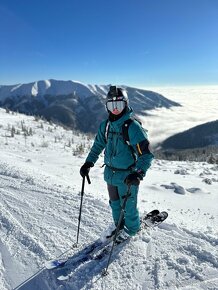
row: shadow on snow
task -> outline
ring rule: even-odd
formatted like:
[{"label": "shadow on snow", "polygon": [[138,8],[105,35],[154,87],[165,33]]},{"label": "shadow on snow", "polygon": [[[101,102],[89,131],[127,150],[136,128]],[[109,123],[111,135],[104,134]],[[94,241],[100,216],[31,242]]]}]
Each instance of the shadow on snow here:
[{"label": "shadow on snow", "polygon": [[[91,289],[94,285],[99,279],[106,279],[102,276],[102,272],[105,268],[107,264],[108,259],[108,255],[104,256],[101,260],[93,260],[89,259],[85,262],[81,262],[77,261],[78,257],[84,250],[84,249],[78,252],[80,253],[75,253],[70,259],[66,266],[60,268],[49,270],[44,267],[37,272],[18,286],[13,289],[16,290],[54,290],[59,289],[64,290]],[[115,260],[127,243],[126,241],[125,243],[114,248],[114,251],[111,258],[111,263]],[[66,281],[59,281],[57,278],[62,275],[66,276],[69,274],[70,276]],[[108,271],[109,275],[111,270],[109,265]]]}]

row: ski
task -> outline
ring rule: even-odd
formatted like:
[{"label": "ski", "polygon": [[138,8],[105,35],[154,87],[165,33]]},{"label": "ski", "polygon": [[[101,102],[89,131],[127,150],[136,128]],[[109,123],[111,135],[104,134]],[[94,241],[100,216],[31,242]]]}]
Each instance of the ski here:
[{"label": "ski", "polygon": [[49,270],[66,267],[65,266],[68,261],[71,265],[75,263],[76,264],[84,262],[90,254],[96,250],[100,250],[110,242],[110,239],[105,241],[103,241],[100,239],[97,240],[87,246],[83,249],[78,252],[73,256],[69,256],[65,258],[56,259],[48,261],[44,264],[45,268]]},{"label": "ski", "polygon": [[[64,268],[67,272],[64,276],[64,274],[57,277],[58,280],[62,281],[70,279],[73,276],[75,268],[84,263],[88,261],[92,261],[96,260],[97,261],[101,260],[107,256],[110,252],[112,243],[113,236],[111,236],[109,240],[105,242],[100,245],[93,248],[94,249],[89,251],[85,253],[84,252],[82,258],[81,255],[77,261],[73,258],[71,263],[68,264],[68,267],[64,267]],[[153,210],[145,215],[141,220],[141,227],[140,231],[146,228],[152,228],[157,226],[165,220],[168,216],[167,212],[159,212],[159,210]],[[120,243],[115,243],[115,244],[116,249],[119,245],[126,243],[131,239],[129,238]],[[69,274],[69,270],[71,270],[70,272]]]},{"label": "ski", "polygon": [[148,227],[151,227],[152,228],[157,226],[163,222],[168,217],[168,213],[165,211],[161,211],[163,212],[158,212],[157,214],[157,212],[149,217],[148,219],[146,216],[143,220],[143,224]]},{"label": "ski", "polygon": [[[102,249],[97,252],[97,253],[90,255],[89,259],[86,260],[88,261],[100,261],[104,259],[102,258],[108,257],[106,256],[110,253],[112,242],[111,240],[108,245],[107,245]],[[60,281],[64,281],[68,280],[73,277],[75,268],[73,269],[71,269],[71,271],[66,273],[59,276],[56,278]],[[128,242],[129,240],[129,239],[124,241],[123,242],[118,244],[117,242],[115,245],[117,250],[119,245],[120,247],[122,243],[122,246]],[[86,262],[85,260],[84,262]]]}]

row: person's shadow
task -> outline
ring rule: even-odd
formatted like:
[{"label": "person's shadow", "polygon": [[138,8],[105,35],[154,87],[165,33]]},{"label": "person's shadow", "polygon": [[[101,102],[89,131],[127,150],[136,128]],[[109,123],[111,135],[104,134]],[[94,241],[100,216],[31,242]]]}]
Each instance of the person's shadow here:
[{"label": "person's shadow", "polygon": [[[88,259],[82,262],[78,261],[81,254],[84,250],[84,249],[76,253],[72,256],[67,264],[61,268],[49,270],[44,267],[37,272],[12,290],[59,290],[68,290],[91,289],[94,285],[99,279],[105,279],[102,275],[103,271],[106,267],[109,255],[105,255],[102,259],[94,260]],[[111,264],[128,242],[127,241],[115,247],[111,259]],[[69,275],[71,276],[65,281],[59,281],[57,278],[60,276],[66,276]],[[110,267],[109,265],[108,273],[110,273]]]}]

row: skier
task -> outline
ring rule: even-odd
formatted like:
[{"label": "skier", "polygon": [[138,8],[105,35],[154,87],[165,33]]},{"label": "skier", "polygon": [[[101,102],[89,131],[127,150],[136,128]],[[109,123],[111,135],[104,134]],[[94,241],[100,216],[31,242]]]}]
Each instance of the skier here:
[{"label": "skier", "polygon": [[[129,185],[131,194],[126,203],[125,213],[117,239],[120,242],[136,234],[140,228],[140,222],[139,213],[137,207],[137,196],[140,182],[144,178],[154,156],[149,149],[149,143],[146,132],[138,121],[132,118],[133,111],[129,104],[127,92],[121,88],[115,86],[111,86],[107,95],[106,104],[106,108],[109,115],[108,119],[101,122],[93,145],[85,161],[80,170],[81,177],[87,176],[91,167],[93,167],[101,152],[105,149],[104,156],[105,169],[104,172],[104,180],[106,181],[109,195],[109,203],[111,207],[115,227],[111,230],[111,234],[115,233],[116,228],[120,215],[123,198],[126,195]],[[128,133],[124,132],[126,126]],[[129,140],[124,140],[124,137]]]}]

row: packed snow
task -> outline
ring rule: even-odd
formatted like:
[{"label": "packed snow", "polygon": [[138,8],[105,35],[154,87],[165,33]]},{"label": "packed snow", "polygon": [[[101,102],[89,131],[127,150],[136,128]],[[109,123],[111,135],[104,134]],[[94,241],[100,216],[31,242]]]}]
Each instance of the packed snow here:
[{"label": "packed snow", "polygon": [[56,278],[62,274],[62,269],[48,270],[44,268],[45,262],[54,258],[69,255],[73,257],[77,251],[97,239],[112,222],[106,187],[103,178],[103,154],[90,173],[91,185],[86,184],[78,249],[72,247],[76,240],[82,180],[78,172],[93,141],[89,137],[80,134],[32,117],[14,113],[9,114],[0,108],[0,147],[1,151],[0,172],[0,290],[40,290],[99,289],[135,289],[152,290],[179,289],[183,290],[218,289],[218,229],[217,222],[218,214],[216,206],[218,202],[218,165],[194,162],[179,162],[155,160],[140,187],[138,206],[141,214],[156,209],[167,211],[169,215],[168,219],[156,228],[143,230],[126,244],[116,248],[107,277],[101,277],[101,272],[105,266],[107,260],[86,262],[75,269],[69,267],[70,279],[66,281],[60,281]]}]

